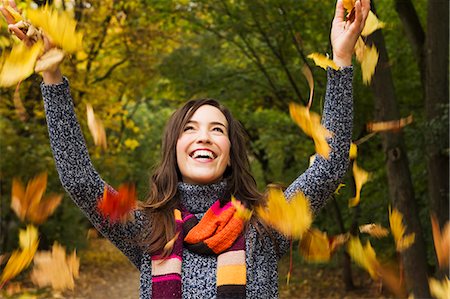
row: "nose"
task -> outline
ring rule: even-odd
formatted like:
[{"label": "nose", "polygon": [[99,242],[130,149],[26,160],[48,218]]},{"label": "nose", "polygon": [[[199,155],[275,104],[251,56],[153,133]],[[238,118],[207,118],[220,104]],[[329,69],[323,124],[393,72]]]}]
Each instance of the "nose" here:
[{"label": "nose", "polygon": [[210,144],[211,142],[211,140],[210,135],[208,130],[205,130],[201,129],[203,130],[199,130],[196,142],[199,143],[205,143]]}]

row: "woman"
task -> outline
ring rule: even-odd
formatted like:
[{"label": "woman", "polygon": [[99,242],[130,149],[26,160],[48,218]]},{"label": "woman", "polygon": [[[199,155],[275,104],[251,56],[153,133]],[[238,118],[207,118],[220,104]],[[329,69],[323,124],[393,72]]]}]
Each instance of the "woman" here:
[{"label": "woman", "polygon": [[[273,298],[278,296],[277,260],[287,249],[288,242],[285,237],[260,225],[254,215],[247,224],[241,217],[234,217],[234,209],[229,201],[234,196],[250,209],[262,204],[262,195],[257,191],[255,182],[250,173],[242,128],[227,109],[214,100],[208,99],[190,101],[172,115],[165,130],[163,141],[163,158],[151,179],[151,191],[148,201],[140,208],[133,211],[134,220],[124,224],[120,223],[110,224],[100,213],[97,207],[98,200],[107,192],[112,194],[116,192],[104,182],[92,166],[79,125],[74,112],[68,81],[58,69],[52,72],[44,72],[42,88],[51,145],[62,184],[73,199],[99,231],[113,242],[134,264],[140,271],[140,298],[147,298]],[[317,212],[339,183],[347,169],[352,127],[352,70],[351,63],[354,46],[364,25],[370,6],[370,0],[356,1],[354,19],[346,20],[342,0],[338,0],[331,32],[334,62],[341,68],[337,71],[329,69],[323,123],[334,135],[329,141],[332,149],[329,160],[318,157],[313,164],[286,189],[285,194],[288,199],[300,190],[310,201],[312,209]],[[12,24],[8,27],[20,38],[24,34]],[[8,21],[8,12],[2,8],[3,13]]]}]

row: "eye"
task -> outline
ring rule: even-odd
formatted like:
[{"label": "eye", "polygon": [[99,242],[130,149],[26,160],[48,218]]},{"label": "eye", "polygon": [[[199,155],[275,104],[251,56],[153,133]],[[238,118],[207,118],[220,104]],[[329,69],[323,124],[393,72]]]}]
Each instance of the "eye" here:
[{"label": "eye", "polygon": [[187,125],[183,130],[183,132],[190,131],[190,130],[194,130],[194,127],[191,125]]},{"label": "eye", "polygon": [[217,132],[224,133],[224,130],[220,127],[214,127],[212,130]]}]

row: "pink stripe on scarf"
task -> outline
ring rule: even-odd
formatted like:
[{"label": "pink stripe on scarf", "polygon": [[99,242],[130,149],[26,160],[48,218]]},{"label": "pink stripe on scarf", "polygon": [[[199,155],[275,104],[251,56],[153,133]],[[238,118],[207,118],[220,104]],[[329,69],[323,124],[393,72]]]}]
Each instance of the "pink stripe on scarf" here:
[{"label": "pink stripe on scarf", "polygon": [[154,277],[152,277],[153,283],[164,281],[171,280],[177,280],[181,281],[181,276],[177,274],[169,274],[171,275],[166,275]]},{"label": "pink stripe on scarf", "polygon": [[225,210],[229,208],[232,204],[233,203],[229,202],[222,207],[220,207],[220,201],[218,200],[211,206],[211,210],[215,215],[219,215],[221,213]]}]

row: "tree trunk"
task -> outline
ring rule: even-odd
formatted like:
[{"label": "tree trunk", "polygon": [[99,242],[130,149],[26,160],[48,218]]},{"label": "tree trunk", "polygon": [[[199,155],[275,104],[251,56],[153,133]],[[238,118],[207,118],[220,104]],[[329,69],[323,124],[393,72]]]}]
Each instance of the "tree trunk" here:
[{"label": "tree trunk", "polygon": [[[428,186],[431,209],[437,216],[441,227],[449,220],[449,142],[448,119],[444,118],[448,109],[449,93],[449,55],[449,1],[435,0],[428,0],[428,7],[426,45],[426,82],[425,91],[426,95],[425,102],[427,119],[432,131],[427,136],[427,156]],[[434,129],[432,124],[437,124],[438,128]]]},{"label": "tree trunk", "polygon": [[[414,244],[403,252],[401,256],[404,267],[406,284],[409,292],[412,292],[416,298],[429,298],[430,294],[428,284],[426,254],[421,225],[419,218],[418,213],[405,145],[403,140],[403,136],[401,132],[391,132],[381,133],[382,143],[386,158],[386,164],[390,197],[393,206],[401,212],[404,216],[404,221],[407,227],[407,232],[414,232],[416,237]],[[375,105],[375,119],[379,121],[400,119],[400,115],[397,104],[392,76],[390,69],[387,51],[385,46],[384,37],[380,29],[370,36],[368,42],[372,41],[380,53],[379,60],[371,86],[374,95]]]}]

